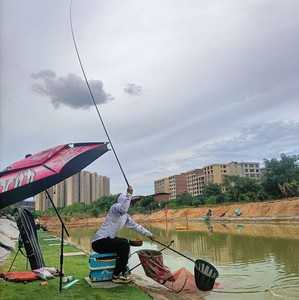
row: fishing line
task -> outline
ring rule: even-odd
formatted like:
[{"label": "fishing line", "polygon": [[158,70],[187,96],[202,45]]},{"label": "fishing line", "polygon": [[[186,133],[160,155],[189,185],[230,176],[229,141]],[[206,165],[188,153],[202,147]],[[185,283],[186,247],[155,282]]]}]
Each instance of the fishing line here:
[{"label": "fishing line", "polygon": [[74,34],[72,22],[72,0],[70,2],[70,22],[72,37],[76,52],[83,75],[88,89],[93,102],[94,106],[96,110],[100,120],[105,132],[110,144],[114,154],[119,166],[123,176],[126,182],[127,186],[129,186],[129,184],[123,169],[117,155],[105,125],[101,115],[97,106],[86,75],[84,70],[83,66],[79,53]]}]

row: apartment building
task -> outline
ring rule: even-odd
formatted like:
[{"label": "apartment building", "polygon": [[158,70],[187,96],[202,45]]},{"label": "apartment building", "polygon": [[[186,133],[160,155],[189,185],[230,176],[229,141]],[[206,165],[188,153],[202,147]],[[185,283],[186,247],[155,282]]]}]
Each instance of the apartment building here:
[{"label": "apartment building", "polygon": [[234,175],[242,177],[245,177],[257,180],[259,180],[261,179],[261,175],[260,164],[257,162],[231,162],[229,163],[228,164],[228,172],[230,176]]},{"label": "apartment building", "polygon": [[169,194],[169,199],[174,199],[180,195],[181,195],[187,192],[187,178],[185,173],[182,174],[176,175],[175,175],[165,178],[160,179],[155,181],[154,184],[155,194]]},{"label": "apartment building", "polygon": [[99,185],[99,194],[98,198],[99,198],[105,195],[109,195],[110,193],[110,178],[106,176],[99,175],[98,179]]},{"label": "apartment building", "polygon": [[79,185],[80,177],[79,173],[70,177],[65,180],[66,184],[65,193],[65,197],[66,201],[65,202],[65,206],[68,206],[75,203],[79,203],[80,202],[79,199],[80,194],[79,193]]},{"label": "apartment building", "polygon": [[52,199],[56,207],[65,207],[66,205],[65,193],[66,189],[66,185],[65,181],[63,181],[54,186],[53,191],[53,195]]},{"label": "apartment building", "polygon": [[202,194],[203,189],[204,185],[204,170],[202,169],[195,169],[187,172],[186,171],[187,181],[187,193],[193,196],[199,195]]},{"label": "apartment building", "polygon": [[[87,171],[83,171],[70,177],[56,185],[48,189],[48,191],[56,207],[65,207],[78,202],[83,203],[87,205],[105,195],[110,195],[110,181],[109,177],[105,176],[98,175],[97,173],[91,173]],[[52,206],[49,200],[48,201],[45,192],[39,194],[34,197],[35,203],[35,210],[43,211],[47,209]]]},{"label": "apartment building", "polygon": [[86,171],[81,171],[79,176],[80,176],[79,184],[79,188],[80,202],[85,204],[88,205],[91,203],[91,188],[90,173]]},{"label": "apartment building", "polygon": [[211,164],[203,167],[204,177],[204,183],[207,184],[211,183],[220,184],[222,183],[225,175],[229,175],[227,169],[227,164]]},{"label": "apartment building", "polygon": [[183,194],[183,193],[187,193],[193,196],[201,195],[203,191],[204,186],[210,183],[222,184],[225,176],[227,175],[231,176],[236,175],[236,176],[245,177],[257,180],[260,180],[261,176],[260,164],[256,162],[231,162],[227,164],[210,164],[205,166],[201,169],[194,169],[182,174],[170,176],[170,177],[157,180],[154,183],[155,193],[170,193],[170,199],[174,199]]},{"label": "apartment building", "polygon": [[182,173],[182,174],[170,176],[168,179],[169,181],[169,193],[170,195],[169,200],[174,199],[181,195],[185,193],[187,193],[187,178],[186,173]]},{"label": "apartment building", "polygon": [[154,186],[155,194],[164,193],[169,193],[169,178],[164,178],[157,180],[154,182]]},{"label": "apartment building", "polygon": [[99,181],[99,177],[97,173],[95,172],[96,173],[91,173],[90,176],[91,195],[91,199],[98,199],[99,197],[99,187],[100,189]]},{"label": "apartment building", "polygon": [[[44,211],[51,207],[52,207],[51,201],[47,199],[47,196],[45,192],[41,192],[43,193],[40,193],[35,196],[34,195],[35,205],[35,210]],[[48,192],[52,200],[53,200],[54,196],[54,187],[50,187],[52,188],[47,189]]]}]

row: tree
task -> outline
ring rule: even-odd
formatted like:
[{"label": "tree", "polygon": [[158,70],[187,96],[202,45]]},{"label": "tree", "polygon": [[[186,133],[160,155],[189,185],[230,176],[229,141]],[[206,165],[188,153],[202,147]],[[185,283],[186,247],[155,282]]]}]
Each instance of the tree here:
[{"label": "tree", "polygon": [[223,186],[225,190],[225,198],[227,202],[238,202],[243,201],[262,200],[264,200],[259,198],[264,194],[260,192],[262,192],[262,188],[260,184],[257,180],[245,177],[242,177],[234,175],[235,176],[225,176],[223,183]]},{"label": "tree", "polygon": [[191,195],[187,193],[182,195],[181,195],[177,197],[174,201],[175,202],[175,206],[179,207],[186,206],[191,206],[193,202],[194,199],[193,199],[192,195]]},{"label": "tree", "polygon": [[100,214],[100,210],[96,207],[95,206],[91,208],[89,212],[90,212],[91,216],[96,217],[97,218]]},{"label": "tree", "polygon": [[299,155],[291,155],[281,154],[280,160],[273,158],[270,160],[264,158],[264,163],[266,170],[268,170],[262,178],[262,185],[265,191],[274,198],[278,198],[294,196],[298,195],[298,191],[297,187],[299,183],[299,166],[298,162],[299,158]]},{"label": "tree", "polygon": [[289,185],[290,191],[291,196],[299,196],[299,180],[295,180],[295,179],[291,181]]},{"label": "tree", "polygon": [[73,204],[68,206],[62,209],[60,208],[59,207],[61,214],[66,215],[77,215],[81,214],[85,212],[85,204],[83,203],[75,203]]},{"label": "tree", "polygon": [[116,204],[117,199],[119,195],[120,194],[116,194],[114,195],[109,195],[103,196],[98,200],[94,202],[91,203],[91,205],[96,207],[97,208],[98,208],[101,213],[106,213],[115,202]]},{"label": "tree", "polygon": [[203,198],[204,196],[206,200],[205,200],[207,204],[218,204],[223,202],[224,200],[223,194],[222,191],[222,187],[220,184],[214,183],[210,183],[206,185],[205,184],[203,191]]},{"label": "tree", "polygon": [[208,183],[210,184],[205,185],[203,189],[203,196],[207,197],[221,195],[222,193],[222,188],[220,184],[212,183]]},{"label": "tree", "polygon": [[155,201],[153,196],[148,196],[143,198],[139,201],[137,202],[136,203],[133,207],[134,211],[138,211],[141,213],[147,213],[158,208],[158,203]]},{"label": "tree", "polygon": [[193,197],[192,206],[196,206],[203,205],[206,203],[206,197],[203,195],[198,195]]}]

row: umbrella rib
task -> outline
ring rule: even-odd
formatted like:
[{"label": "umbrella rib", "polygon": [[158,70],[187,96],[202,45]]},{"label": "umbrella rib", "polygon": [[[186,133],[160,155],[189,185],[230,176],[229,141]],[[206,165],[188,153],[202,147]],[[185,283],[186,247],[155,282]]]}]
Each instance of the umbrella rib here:
[{"label": "umbrella rib", "polygon": [[55,170],[45,165],[43,165],[45,168],[57,174],[58,174]]}]

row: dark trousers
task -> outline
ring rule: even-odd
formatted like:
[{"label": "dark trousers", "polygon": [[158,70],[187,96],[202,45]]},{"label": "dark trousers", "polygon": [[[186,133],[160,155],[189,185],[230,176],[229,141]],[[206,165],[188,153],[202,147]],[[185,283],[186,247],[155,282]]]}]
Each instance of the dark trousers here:
[{"label": "dark trousers", "polygon": [[112,239],[108,237],[108,238],[101,239],[97,240],[92,243],[92,250],[98,253],[105,253],[116,252],[117,254],[116,263],[115,268],[113,274],[117,276],[121,273],[125,273],[129,257],[130,249],[129,241],[127,239],[123,238],[116,237]]}]

